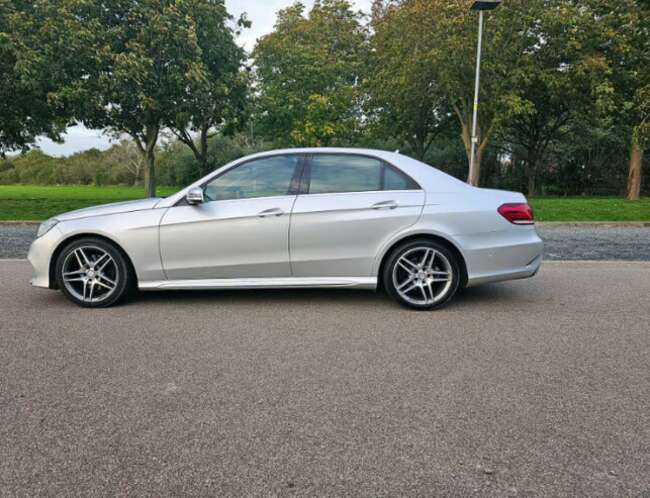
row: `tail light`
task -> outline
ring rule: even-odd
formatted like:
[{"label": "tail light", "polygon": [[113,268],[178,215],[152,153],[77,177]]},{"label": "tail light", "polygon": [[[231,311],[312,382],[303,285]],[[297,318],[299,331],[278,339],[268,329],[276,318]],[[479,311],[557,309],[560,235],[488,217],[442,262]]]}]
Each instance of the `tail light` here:
[{"label": "tail light", "polygon": [[534,224],[534,217],[532,208],[527,203],[508,203],[500,206],[497,211],[507,220],[513,224],[522,225],[529,225]]}]

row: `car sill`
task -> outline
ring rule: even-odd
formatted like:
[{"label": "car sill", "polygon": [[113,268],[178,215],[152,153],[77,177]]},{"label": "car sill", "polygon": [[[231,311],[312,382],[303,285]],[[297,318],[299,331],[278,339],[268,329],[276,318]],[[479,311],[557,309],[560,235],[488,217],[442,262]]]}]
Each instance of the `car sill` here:
[{"label": "car sill", "polygon": [[169,280],[140,282],[138,286],[140,290],[158,290],[209,289],[248,289],[271,288],[299,288],[312,287],[316,288],[331,287],[343,287],[373,289],[377,288],[377,278],[373,277],[320,277],[316,278],[294,277],[286,277],[284,278],[256,278],[234,279],[211,279],[189,280]]}]

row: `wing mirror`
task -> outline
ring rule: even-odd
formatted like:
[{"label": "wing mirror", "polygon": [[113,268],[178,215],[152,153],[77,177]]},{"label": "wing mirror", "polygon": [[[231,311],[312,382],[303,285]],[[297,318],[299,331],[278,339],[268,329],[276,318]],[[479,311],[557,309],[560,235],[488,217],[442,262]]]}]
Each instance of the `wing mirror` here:
[{"label": "wing mirror", "polygon": [[190,205],[196,205],[200,204],[204,202],[204,194],[203,189],[199,187],[196,187],[189,190],[186,194],[186,202]]}]

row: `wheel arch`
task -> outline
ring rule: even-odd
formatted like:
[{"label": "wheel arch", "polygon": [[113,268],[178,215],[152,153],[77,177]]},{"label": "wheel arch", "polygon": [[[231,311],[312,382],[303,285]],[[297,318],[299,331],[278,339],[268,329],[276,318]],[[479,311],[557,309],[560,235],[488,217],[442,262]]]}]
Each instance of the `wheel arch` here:
[{"label": "wheel arch", "polygon": [[426,239],[440,243],[449,249],[456,257],[459,263],[461,271],[461,280],[459,288],[462,289],[466,287],[468,280],[468,272],[466,260],[459,248],[452,241],[440,235],[422,232],[424,233],[411,233],[391,242],[383,254],[377,270],[377,286],[378,290],[383,290],[383,279],[382,277],[385,265],[387,261],[395,249],[401,244],[415,240],[419,240]]},{"label": "wheel arch", "polygon": [[114,246],[122,255],[124,257],[136,285],[137,287],[138,276],[130,256],[118,242],[111,238],[104,235],[90,232],[82,232],[73,234],[59,242],[59,243],[53,252],[50,260],[48,272],[49,274],[49,287],[52,289],[58,289],[57,285],[55,272],[56,268],[56,263],[60,254],[65,247],[74,241],[86,238],[94,238],[99,239]]}]

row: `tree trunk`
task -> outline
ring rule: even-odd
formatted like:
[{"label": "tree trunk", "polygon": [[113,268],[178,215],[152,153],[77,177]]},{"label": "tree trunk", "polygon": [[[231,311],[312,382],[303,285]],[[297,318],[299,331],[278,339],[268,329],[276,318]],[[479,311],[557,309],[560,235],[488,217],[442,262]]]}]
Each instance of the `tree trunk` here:
[{"label": "tree trunk", "polygon": [[142,168],[143,178],[143,182],[145,190],[145,197],[156,197],[155,155],[155,149],[157,142],[159,130],[157,126],[150,128],[146,128],[145,133],[131,133],[135,143],[142,156],[143,162]]},{"label": "tree trunk", "polygon": [[145,197],[155,197],[156,195],[155,161],[155,157],[154,148],[147,146],[144,169],[144,177]]},{"label": "tree trunk", "polygon": [[[480,182],[481,164],[482,164],[483,148],[477,146],[475,160],[473,169],[470,164],[470,168],[467,181],[470,185],[478,187]],[[471,149],[470,152],[471,155]]]},{"label": "tree trunk", "polygon": [[528,176],[528,182],[527,193],[528,197],[535,197],[538,195],[537,188],[536,175],[534,171],[531,171]]},{"label": "tree trunk", "polygon": [[635,142],[633,142],[630,154],[628,179],[626,193],[626,198],[629,200],[639,200],[640,196],[641,180],[642,166],[644,151],[642,147]]},{"label": "tree trunk", "polygon": [[200,151],[196,158],[199,163],[200,173],[202,177],[210,173],[208,163],[208,135],[209,129],[206,125],[201,129],[200,140]]},{"label": "tree trunk", "polygon": [[158,137],[158,127],[147,128],[145,135],[146,142],[145,147],[144,181],[145,193],[145,197],[156,197],[156,186],[155,163],[155,149]]}]

